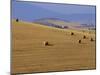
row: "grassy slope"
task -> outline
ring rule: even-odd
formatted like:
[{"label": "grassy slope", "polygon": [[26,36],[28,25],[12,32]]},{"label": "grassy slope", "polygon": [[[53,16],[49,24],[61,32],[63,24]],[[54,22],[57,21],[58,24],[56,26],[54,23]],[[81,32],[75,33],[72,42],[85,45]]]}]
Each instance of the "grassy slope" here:
[{"label": "grassy slope", "polygon": [[[21,73],[38,72],[55,71],[73,70],[82,69],[94,69],[95,67],[95,42],[96,41],[92,42],[89,40],[92,36],[94,39],[95,35],[96,34],[89,34],[88,32],[84,32],[84,33],[80,31],[74,30],[66,30],[49,27],[35,24],[36,23],[18,22],[12,21],[12,37],[13,35],[12,42],[12,73]],[[81,40],[84,34],[89,38],[82,40],[82,44],[79,44],[78,41],[80,38]],[[46,41],[44,40],[51,42],[49,43],[53,45],[51,46],[45,46],[43,45],[43,41]],[[73,36],[69,35],[71,34],[69,33],[73,31],[76,34]]]}]

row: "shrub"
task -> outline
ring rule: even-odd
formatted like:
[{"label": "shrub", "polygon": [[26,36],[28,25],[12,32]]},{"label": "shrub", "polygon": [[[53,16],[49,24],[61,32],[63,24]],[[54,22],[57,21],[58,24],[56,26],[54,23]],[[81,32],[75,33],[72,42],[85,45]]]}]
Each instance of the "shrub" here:
[{"label": "shrub", "polygon": [[16,19],[16,22],[19,22],[19,19]]}]

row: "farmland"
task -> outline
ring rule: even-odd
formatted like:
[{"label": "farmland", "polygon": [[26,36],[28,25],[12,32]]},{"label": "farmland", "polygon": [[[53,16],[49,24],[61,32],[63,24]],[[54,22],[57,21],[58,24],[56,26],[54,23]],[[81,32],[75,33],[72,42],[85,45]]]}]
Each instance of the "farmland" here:
[{"label": "farmland", "polygon": [[[96,65],[95,66],[95,31],[93,30],[92,29],[90,34],[89,30],[81,31],[83,30],[67,29],[62,29],[46,26],[40,24],[34,23],[25,22],[21,21],[17,22],[14,20],[12,22],[12,59],[11,63],[12,67],[12,73],[32,73],[36,72],[61,71],[78,70],[91,69],[95,69]],[[42,43],[47,40],[50,45],[46,46]],[[94,41],[90,41],[91,37],[92,39],[93,37]],[[83,39],[84,34],[86,37],[86,39]],[[71,35],[71,32],[75,33],[73,34],[75,35]],[[77,42],[80,40],[81,40],[81,43]]]}]

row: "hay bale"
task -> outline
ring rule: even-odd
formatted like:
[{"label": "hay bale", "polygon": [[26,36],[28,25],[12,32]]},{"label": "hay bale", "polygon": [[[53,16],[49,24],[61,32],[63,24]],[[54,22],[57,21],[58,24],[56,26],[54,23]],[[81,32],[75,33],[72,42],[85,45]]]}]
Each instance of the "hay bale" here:
[{"label": "hay bale", "polygon": [[71,35],[74,35],[73,31],[72,33],[71,31]]},{"label": "hay bale", "polygon": [[86,36],[84,34],[83,39],[86,39]]},{"label": "hay bale", "polygon": [[92,37],[90,41],[94,41],[94,39]]},{"label": "hay bale", "polygon": [[43,42],[44,46],[48,46],[49,45],[48,41],[45,41]]},{"label": "hay bale", "polygon": [[81,43],[81,40],[78,40],[79,43]]}]

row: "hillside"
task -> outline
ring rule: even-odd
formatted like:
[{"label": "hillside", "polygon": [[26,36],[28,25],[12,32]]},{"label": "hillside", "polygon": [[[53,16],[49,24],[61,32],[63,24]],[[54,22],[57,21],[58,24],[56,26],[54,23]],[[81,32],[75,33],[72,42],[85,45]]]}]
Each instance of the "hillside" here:
[{"label": "hillside", "polygon": [[69,29],[67,28],[72,29],[80,29],[78,30],[82,29],[81,30],[87,29],[88,30],[90,28],[95,28],[95,26],[94,25],[82,24],[81,24],[77,22],[72,22],[67,20],[56,18],[40,18],[42,19],[38,19],[33,22],[33,23],[37,23],[40,24],[54,27],[64,29]]},{"label": "hillside", "polygon": [[[53,71],[59,71],[78,70],[91,69],[95,69],[96,65],[95,64],[95,41],[89,41],[91,37],[95,40],[95,36],[94,31],[90,33],[87,31],[84,32],[80,30],[66,29],[61,29],[52,27],[39,24],[33,23],[23,22],[21,21],[17,22],[13,20],[12,23],[12,73],[28,73]],[[45,41],[47,41],[51,44],[49,46],[45,46],[43,42]],[[87,38],[85,39],[83,39],[83,35],[86,35]],[[80,40],[82,40],[82,43],[77,42]],[[75,35],[71,35],[71,32],[75,33],[73,34]]]}]

